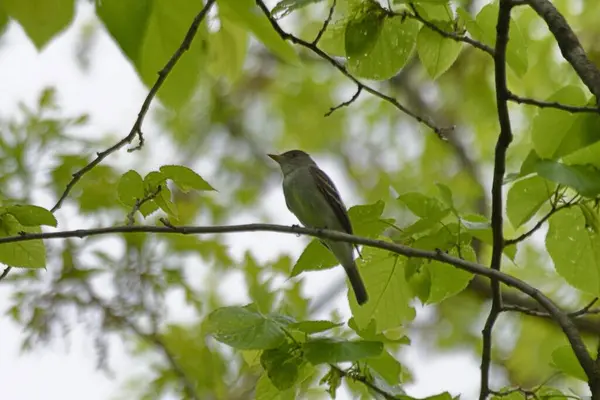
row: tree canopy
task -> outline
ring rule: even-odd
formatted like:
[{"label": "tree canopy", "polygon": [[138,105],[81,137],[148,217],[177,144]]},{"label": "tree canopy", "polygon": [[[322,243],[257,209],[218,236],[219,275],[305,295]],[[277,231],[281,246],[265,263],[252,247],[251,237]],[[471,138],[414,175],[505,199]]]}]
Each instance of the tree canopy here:
[{"label": "tree canopy", "polygon": [[[119,134],[80,135],[81,129],[92,126],[94,112],[70,116],[61,105],[61,86],[43,88],[35,104],[21,103],[14,113],[0,115],[0,242],[1,284],[12,292],[2,311],[23,329],[22,348],[31,352],[44,342],[65,340],[72,326],[84,325],[96,350],[99,369],[110,370],[111,336],[128,344],[128,357],[149,367],[146,375],[129,377],[130,384],[114,391],[128,398],[245,399],[335,398],[342,388],[354,397],[411,400],[412,365],[401,356],[407,347],[421,345],[436,353],[465,352],[480,358],[479,399],[573,398],[588,395],[600,400],[600,307],[600,106],[600,4],[591,1],[553,0],[385,0],[96,0],[93,5],[73,0],[3,0],[0,4],[0,34],[18,24],[39,52],[51,47],[72,24],[80,7],[93,7],[94,18],[78,34],[76,60],[81,71],[103,60],[91,56],[97,35],[109,35],[147,89],[147,96]],[[279,170],[265,155],[297,148],[310,153],[337,182],[349,208],[354,235],[281,224],[284,209]],[[351,242],[362,248],[357,262],[371,299],[361,307],[340,277],[336,259],[321,242],[322,238]],[[279,241],[282,236],[307,245],[298,256]],[[316,295],[308,285],[321,277],[336,278]],[[426,398],[439,400],[459,398],[460,394],[443,391]],[[187,313],[183,321],[171,318],[174,309]]]}]

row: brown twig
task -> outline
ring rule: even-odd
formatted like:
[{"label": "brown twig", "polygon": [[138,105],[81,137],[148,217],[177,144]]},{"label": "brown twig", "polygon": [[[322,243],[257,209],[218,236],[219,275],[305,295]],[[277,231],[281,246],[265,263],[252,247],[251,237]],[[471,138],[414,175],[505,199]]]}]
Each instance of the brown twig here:
[{"label": "brown twig", "polygon": [[141,206],[147,202],[153,200],[159,194],[162,189],[162,185],[158,185],[156,189],[140,199],[137,199],[132,209],[127,216],[127,225],[133,225],[135,221],[135,213],[140,210]]},{"label": "brown twig", "polygon": [[163,68],[158,73],[158,78],[150,90],[143,103],[132,128],[129,134],[120,141],[111,147],[101,152],[98,152],[95,159],[81,169],[74,173],[71,180],[67,185],[63,193],[51,210],[53,213],[60,208],[72,189],[82,177],[100,163],[107,157],[127,144],[131,143],[137,136],[139,141],[137,146],[128,150],[129,151],[140,150],[144,143],[142,128],[142,124],[152,102],[158,91],[174,67],[181,57],[190,47],[201,23],[216,0],[208,0],[201,11],[197,14],[181,44]]},{"label": "brown twig", "polygon": [[[507,150],[512,140],[512,132],[507,102],[508,96],[508,90],[506,80],[506,51],[508,43],[510,22],[511,4],[508,0],[500,0],[499,11],[496,29],[497,33],[494,60],[496,96],[497,108],[500,130],[495,149],[494,167],[492,189],[492,205],[491,226],[493,237],[493,244],[490,268],[496,271],[500,271],[504,246],[503,225],[503,196],[502,189],[506,166],[506,156]],[[481,362],[481,377],[480,400],[485,400],[490,393],[489,378],[492,353],[492,333],[494,325],[502,309],[502,293],[500,289],[500,282],[492,279],[492,305],[482,333],[483,344]]]},{"label": "brown twig", "polygon": [[342,369],[333,364],[329,364],[332,369],[333,369],[343,377],[347,379],[351,379],[360,382],[367,387],[383,397],[384,399],[389,400],[396,400],[397,398],[392,394],[385,391],[367,379],[365,376],[348,371]]},{"label": "brown twig", "polygon": [[573,106],[564,104],[557,102],[551,102],[543,101],[522,97],[509,92],[509,96],[508,100],[519,104],[523,104],[535,106],[541,108],[553,108],[561,110],[572,113],[600,113],[600,108],[596,107],[584,106]]},{"label": "brown twig", "polygon": [[452,128],[440,128],[427,118],[421,116],[410,110],[403,105],[395,98],[385,94],[363,83],[348,71],[346,67],[315,45],[291,34],[284,31],[278,23],[272,16],[267,6],[265,5],[263,0],[255,0],[258,6],[270,22],[273,28],[281,38],[308,49],[321,58],[328,62],[349,79],[358,87],[376,97],[389,103],[402,112],[408,115],[420,123],[430,128],[441,138],[445,138],[446,132]]},{"label": "brown twig", "polygon": [[315,46],[317,46],[322,36],[325,32],[327,28],[331,21],[336,5],[337,0],[333,0],[331,7],[330,7],[328,15],[317,35],[311,44]]},{"label": "brown twig", "polygon": [[326,117],[330,116],[332,113],[339,109],[343,107],[347,107],[348,106],[358,99],[362,91],[362,87],[358,86],[357,90],[350,99],[341,103],[336,106],[330,108],[330,110],[326,113],[323,115]]}]

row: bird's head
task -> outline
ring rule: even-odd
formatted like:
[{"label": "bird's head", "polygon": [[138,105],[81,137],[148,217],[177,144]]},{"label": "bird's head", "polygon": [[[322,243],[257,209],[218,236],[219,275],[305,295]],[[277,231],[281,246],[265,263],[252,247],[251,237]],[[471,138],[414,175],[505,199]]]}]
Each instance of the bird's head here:
[{"label": "bird's head", "polygon": [[291,150],[280,154],[268,154],[268,156],[279,164],[284,175],[286,175],[298,168],[316,164],[312,159],[306,152],[299,150]]}]

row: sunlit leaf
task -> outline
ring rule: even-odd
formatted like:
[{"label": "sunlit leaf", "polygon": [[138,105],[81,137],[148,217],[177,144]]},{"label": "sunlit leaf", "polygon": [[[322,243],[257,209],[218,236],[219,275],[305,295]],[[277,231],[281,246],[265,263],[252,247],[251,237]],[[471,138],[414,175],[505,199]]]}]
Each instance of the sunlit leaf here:
[{"label": "sunlit leaf", "polygon": [[358,341],[339,341],[326,338],[310,340],[302,345],[304,356],[307,360],[313,364],[348,362],[354,362],[363,359],[379,356],[383,349],[383,343],[379,342],[356,340]]},{"label": "sunlit leaf", "polygon": [[507,196],[507,214],[510,221],[514,228],[517,228],[529,221],[537,212],[541,207],[552,195],[556,185],[538,176],[534,176],[519,181],[512,185]]},{"label": "sunlit leaf", "polygon": [[56,227],[57,225],[57,221],[53,214],[48,210],[39,206],[29,205],[14,205],[6,208],[6,213],[13,215],[20,224],[24,226],[37,226],[44,225]]}]

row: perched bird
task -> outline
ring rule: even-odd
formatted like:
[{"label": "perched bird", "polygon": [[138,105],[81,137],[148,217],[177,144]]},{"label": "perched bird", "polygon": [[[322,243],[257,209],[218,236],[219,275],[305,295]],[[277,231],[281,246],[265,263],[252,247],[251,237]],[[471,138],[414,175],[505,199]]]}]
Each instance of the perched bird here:
[{"label": "perched bird", "polygon": [[[283,190],[287,207],[305,227],[335,230],[351,234],[353,233],[351,223],[345,206],[333,182],[317,165],[307,153],[299,150],[292,150],[278,155],[268,154],[268,156],[278,163],[283,173]],[[323,244],[329,249],[344,268],[349,279],[359,305],[364,304],[369,298],[353,257],[353,245],[349,243],[330,240],[322,240]]]}]

